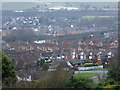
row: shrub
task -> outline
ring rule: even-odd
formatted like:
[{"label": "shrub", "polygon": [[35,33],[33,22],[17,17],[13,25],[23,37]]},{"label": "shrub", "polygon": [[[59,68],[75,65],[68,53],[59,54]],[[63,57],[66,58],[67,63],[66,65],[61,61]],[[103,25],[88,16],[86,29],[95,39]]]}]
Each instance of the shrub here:
[{"label": "shrub", "polygon": [[64,70],[63,70],[65,66],[64,67],[64,63],[60,63],[57,67],[55,71],[53,71],[48,74],[48,78],[43,78],[45,79],[36,80],[39,81],[34,83],[36,83],[35,86],[36,84],[35,88],[64,88],[65,85],[67,80],[73,75],[73,71],[71,70],[68,71]]},{"label": "shrub", "polygon": [[49,65],[46,63],[45,62],[42,66],[42,70],[46,70],[45,71],[49,69]]},{"label": "shrub", "polygon": [[98,66],[97,62],[96,64],[95,62],[94,66]]},{"label": "shrub", "polygon": [[116,83],[114,79],[105,79],[101,81],[97,84],[96,88],[100,88],[107,87],[109,85],[114,85]]},{"label": "shrub", "polygon": [[85,62],[84,67],[90,67],[95,65],[92,63],[86,63]]},{"label": "shrub", "polygon": [[72,76],[67,82],[65,86],[65,87],[70,88],[93,88],[93,83],[92,79],[81,77],[77,78]]},{"label": "shrub", "polygon": [[120,85],[108,85],[102,88],[110,88],[111,90],[116,89],[114,90],[119,90],[120,89]]},{"label": "shrub", "polygon": [[39,59],[41,60],[37,60],[36,64],[38,65],[36,66],[41,66],[45,63],[45,59]]},{"label": "shrub", "polygon": [[85,63],[84,66],[85,67],[97,66],[99,65],[97,63],[93,64],[95,63]]}]

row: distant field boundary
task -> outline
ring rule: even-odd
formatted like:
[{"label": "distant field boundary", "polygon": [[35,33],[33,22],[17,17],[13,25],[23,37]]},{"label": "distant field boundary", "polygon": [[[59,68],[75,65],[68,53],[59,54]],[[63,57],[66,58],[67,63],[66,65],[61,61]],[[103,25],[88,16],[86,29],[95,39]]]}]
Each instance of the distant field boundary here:
[{"label": "distant field boundary", "polygon": [[82,16],[82,19],[89,19],[102,18],[113,18],[117,16]]}]

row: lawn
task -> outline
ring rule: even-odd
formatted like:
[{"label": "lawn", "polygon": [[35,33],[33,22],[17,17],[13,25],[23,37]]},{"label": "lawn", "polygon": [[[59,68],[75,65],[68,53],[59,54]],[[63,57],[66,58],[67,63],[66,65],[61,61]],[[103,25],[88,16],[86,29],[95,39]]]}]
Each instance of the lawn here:
[{"label": "lawn", "polygon": [[97,70],[100,71],[108,71],[108,69],[104,68],[100,68],[102,69],[93,69],[97,71]]},{"label": "lawn", "polygon": [[94,77],[100,75],[97,73],[80,73],[75,76],[76,78],[83,77],[88,77],[89,78]]}]

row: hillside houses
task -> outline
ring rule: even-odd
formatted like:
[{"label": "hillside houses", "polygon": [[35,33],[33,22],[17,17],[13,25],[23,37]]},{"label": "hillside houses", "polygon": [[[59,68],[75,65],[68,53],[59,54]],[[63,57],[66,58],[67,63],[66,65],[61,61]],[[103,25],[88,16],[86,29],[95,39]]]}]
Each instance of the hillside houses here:
[{"label": "hillside houses", "polygon": [[[112,58],[114,56],[113,51],[114,53],[113,49],[112,51],[113,47],[115,48],[119,45],[116,43],[118,43],[116,39],[115,41],[114,41],[110,44],[104,44],[101,42],[100,42],[97,44],[92,41],[87,42],[83,42],[85,43],[87,44],[83,44],[82,40],[81,42],[80,40],[78,43],[79,44],[77,48],[77,49],[74,50],[71,55],[72,55],[72,59],[87,60],[87,59],[92,60],[99,60],[103,59],[107,54],[108,58]],[[111,48],[112,46],[112,49]]]},{"label": "hillside houses", "polygon": [[114,51],[110,48],[111,44],[104,44],[101,42],[97,44],[94,43],[90,41],[90,43],[88,42],[90,44],[87,44],[87,43],[83,45],[83,43],[79,44],[78,47],[74,48],[76,47],[71,46],[71,50],[70,48],[69,51],[68,50],[66,54],[65,49],[67,50],[67,47],[70,47],[68,46],[65,48],[62,49],[61,47],[59,50],[63,51],[59,53],[57,51],[55,55],[57,56],[55,57],[59,56],[59,60],[60,59],[63,59],[61,58],[60,57],[64,57],[61,55],[64,55],[65,58],[64,59],[68,59],[69,56],[69,59],[73,59],[86,60],[96,60],[97,61],[103,59],[107,54],[108,58],[112,58],[114,55]]},{"label": "hillside houses", "polygon": [[[101,56],[102,57],[106,55],[108,55],[109,58],[113,57],[114,55],[113,50],[117,48],[118,46],[118,42],[119,41],[115,40],[109,44],[105,44],[101,42],[102,41],[96,43],[94,40],[94,42],[91,40],[82,41],[78,41],[78,43],[76,43],[64,40],[65,41],[59,42],[61,41],[57,41],[53,42],[51,39],[51,42],[45,42],[39,43],[33,42],[35,43],[16,43],[18,42],[12,43],[7,43],[5,47],[4,46],[5,51],[7,48],[7,50],[24,51],[40,51],[48,53],[49,52],[53,53],[54,57],[61,59],[63,58],[64,59],[76,59],[83,60],[88,59],[92,60],[96,58],[99,60],[101,60]],[[109,53],[110,52],[112,53]],[[111,54],[111,57],[110,56]]]},{"label": "hillside houses", "polygon": [[[94,35],[93,37],[86,40],[84,40],[78,37],[78,38],[74,40],[70,38],[76,38],[71,35],[71,36],[67,37],[69,36],[63,37],[63,36],[51,38],[49,39],[39,39],[41,40],[35,39],[30,41],[24,42],[25,41],[17,42],[19,41],[13,42],[5,42],[5,41],[2,43],[4,47],[3,48],[2,46],[3,50],[7,50],[11,52],[16,52],[21,54],[14,56],[10,55],[8,55],[16,60],[15,65],[17,65],[17,67],[26,67],[26,65],[35,63],[36,60],[39,60],[39,58],[47,58],[45,57],[52,59],[53,61],[58,60],[62,60],[64,61],[71,60],[75,61],[74,60],[86,62],[92,62],[99,63],[99,65],[102,64],[102,63],[104,59],[106,60],[110,59],[115,56],[115,51],[118,47],[118,40],[113,38],[114,39],[108,39],[104,40],[104,36],[102,39]],[[20,52],[30,52],[30,54],[24,54],[24,55]],[[32,55],[33,53],[37,53],[38,54],[33,56],[35,56],[35,59]],[[31,63],[28,62],[30,61]],[[105,59],[106,58],[108,59]]]},{"label": "hillside houses", "polygon": [[[49,71],[55,70],[57,65],[59,65],[61,61],[62,62],[66,63],[67,62],[69,66],[73,69],[75,68],[73,67],[80,67],[84,66],[85,63],[92,63],[100,65],[106,65],[110,63],[110,62],[114,62],[114,58],[116,58],[116,55],[118,47],[117,32],[118,34],[118,25],[116,21],[117,19],[117,13],[112,11],[99,10],[99,8],[94,10],[92,9],[94,8],[89,8],[86,10],[80,6],[81,10],[76,9],[78,8],[72,8],[75,6],[72,6],[68,3],[70,7],[63,7],[59,10],[55,10],[56,7],[46,8],[48,7],[43,5],[39,8],[33,7],[34,8],[24,10],[24,12],[19,11],[15,11],[3,10],[2,29],[1,35],[3,36],[2,39],[2,48],[3,52],[7,55],[12,65],[15,65],[15,69],[17,73],[19,82],[20,81],[26,81],[39,80],[41,79],[50,77],[49,73],[52,74]],[[49,67],[48,71],[44,71],[42,65],[39,63],[44,64],[41,62],[37,62],[39,61],[43,61],[40,59],[45,59],[45,64],[49,66]],[[81,5],[85,7],[87,6],[85,5]],[[40,8],[44,8],[41,10]]]}]

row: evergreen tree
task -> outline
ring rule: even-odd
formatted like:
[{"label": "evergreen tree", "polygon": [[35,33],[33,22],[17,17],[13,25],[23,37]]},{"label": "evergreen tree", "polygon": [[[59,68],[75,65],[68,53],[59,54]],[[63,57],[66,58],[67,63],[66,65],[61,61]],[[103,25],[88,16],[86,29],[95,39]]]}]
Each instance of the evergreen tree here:
[{"label": "evergreen tree", "polygon": [[5,54],[1,51],[0,50],[0,54],[2,58],[2,78],[3,88],[4,86],[9,87],[11,85],[16,83],[17,81],[17,76],[15,71],[15,67],[11,65],[11,62]]}]

